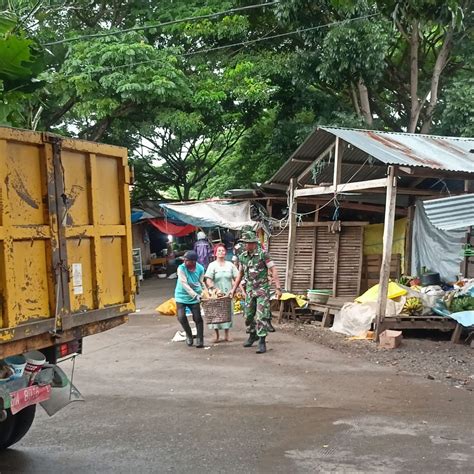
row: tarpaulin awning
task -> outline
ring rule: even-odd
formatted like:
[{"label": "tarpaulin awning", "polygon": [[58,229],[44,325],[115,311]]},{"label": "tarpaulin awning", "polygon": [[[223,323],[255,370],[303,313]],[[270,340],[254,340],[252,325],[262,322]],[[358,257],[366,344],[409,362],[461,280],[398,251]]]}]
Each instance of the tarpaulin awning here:
[{"label": "tarpaulin awning", "polygon": [[250,204],[247,200],[246,202],[231,203],[223,202],[199,202],[188,204],[162,204],[160,205],[164,210],[167,216],[173,219],[178,219],[189,224],[200,227],[211,227],[218,226],[235,230],[239,230],[246,226],[256,228],[257,222],[251,220],[250,213]]},{"label": "tarpaulin awning", "polygon": [[182,237],[190,234],[191,233],[196,231],[197,229],[195,226],[187,224],[188,225],[179,225],[175,224],[163,219],[159,219],[155,218],[156,219],[150,219],[148,220],[152,225],[165,234],[172,235],[178,237]]},{"label": "tarpaulin awning", "polygon": [[152,218],[155,217],[143,210],[139,209],[132,209],[131,218],[132,225],[133,224],[138,222],[141,220]]}]

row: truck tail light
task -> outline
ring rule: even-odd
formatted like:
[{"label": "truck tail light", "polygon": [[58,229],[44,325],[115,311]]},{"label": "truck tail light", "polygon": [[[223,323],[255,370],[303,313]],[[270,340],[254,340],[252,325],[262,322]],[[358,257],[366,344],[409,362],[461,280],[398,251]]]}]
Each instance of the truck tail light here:
[{"label": "truck tail light", "polygon": [[75,340],[69,342],[60,344],[56,346],[56,358],[61,359],[75,353],[82,353],[82,340]]}]

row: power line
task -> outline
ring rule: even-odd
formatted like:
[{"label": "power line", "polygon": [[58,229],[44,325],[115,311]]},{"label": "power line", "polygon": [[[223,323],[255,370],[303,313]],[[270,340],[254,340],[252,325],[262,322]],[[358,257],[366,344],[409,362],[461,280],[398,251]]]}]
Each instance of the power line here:
[{"label": "power line", "polygon": [[243,42],[230,44],[193,52],[180,54],[183,56],[187,56],[214,51],[231,47],[250,44],[276,38],[289,36],[291,35],[305,32],[324,28],[334,26],[340,24],[348,23],[356,20],[365,19],[380,15],[379,13],[343,20],[337,21],[322,25],[300,29],[285,33],[270,36],[266,36],[252,40],[250,40]]},{"label": "power line", "polygon": [[185,22],[205,19],[214,18],[227,14],[253,9],[269,6],[279,3],[277,0],[270,2],[239,7],[215,13],[180,19],[168,21],[167,22],[151,25],[147,25],[125,29],[119,31],[86,35],[68,38],[44,44],[41,46],[48,46],[78,41],[85,39],[95,38],[119,35],[125,33],[135,31],[141,31],[155,28],[159,28]]},{"label": "power line", "polygon": [[[343,20],[333,22],[322,25],[315,26],[270,36],[265,35],[265,36],[251,40],[219,46],[202,50],[179,54],[176,56],[190,56],[229,48],[239,46],[246,46],[255,43],[277,38],[290,36],[292,35],[314,30],[331,27],[337,25],[352,22],[358,20],[367,19],[375,16],[379,16],[381,14],[378,13],[369,15]],[[143,61],[115,66],[105,67],[99,69],[95,72],[99,73],[137,66],[145,64],[148,64],[162,61],[162,59],[154,59]],[[67,77],[74,74],[66,75],[64,76]]]}]

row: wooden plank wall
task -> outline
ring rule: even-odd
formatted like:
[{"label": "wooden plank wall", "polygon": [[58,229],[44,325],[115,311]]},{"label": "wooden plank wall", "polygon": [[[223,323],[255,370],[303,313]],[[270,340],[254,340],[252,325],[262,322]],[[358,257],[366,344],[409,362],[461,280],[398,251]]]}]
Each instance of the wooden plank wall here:
[{"label": "wooden plank wall", "polygon": [[329,232],[328,227],[317,227],[316,240],[316,246],[314,272],[314,289],[333,289],[334,270],[336,243],[336,239],[335,234]]},{"label": "wooden plank wall", "polygon": [[[359,296],[362,274],[363,226],[342,226],[341,232],[331,233],[326,226],[307,227],[298,227],[296,231],[296,240],[293,278],[291,291],[303,294],[310,288],[325,289],[333,289],[335,296]],[[269,249],[271,257],[275,261],[280,275],[284,275],[286,268],[286,255],[288,247],[288,230],[277,232],[270,240]]]},{"label": "wooden plank wall", "polygon": [[[382,261],[382,254],[376,254],[374,255],[365,255],[363,260],[362,279],[361,291],[365,291],[375,285],[379,283],[381,265]],[[398,279],[401,275],[401,254],[392,254],[390,270],[390,279]]]},{"label": "wooden plank wall", "polygon": [[363,246],[362,227],[354,227],[343,227],[340,236],[338,267],[338,272],[336,296],[356,296],[360,294]]},{"label": "wooden plank wall", "polygon": [[280,280],[283,288],[284,283],[286,268],[286,263],[288,243],[288,228],[283,230],[275,229],[274,234],[269,241],[269,252],[272,259],[274,261],[278,271]]},{"label": "wooden plank wall", "polygon": [[313,251],[315,240],[315,227],[298,227],[296,230],[296,241],[294,263],[294,269],[292,283],[292,292],[305,293],[311,288],[311,275],[314,266],[313,255]]}]

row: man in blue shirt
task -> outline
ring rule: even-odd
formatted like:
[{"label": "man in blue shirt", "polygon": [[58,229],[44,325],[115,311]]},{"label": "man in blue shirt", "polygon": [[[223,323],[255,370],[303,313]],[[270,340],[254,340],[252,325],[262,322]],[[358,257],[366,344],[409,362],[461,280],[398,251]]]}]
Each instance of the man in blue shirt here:
[{"label": "man in blue shirt", "polygon": [[186,334],[186,342],[188,346],[193,346],[193,341],[192,332],[186,314],[186,306],[190,309],[197,329],[196,346],[198,348],[204,347],[203,334],[204,325],[200,310],[200,302],[201,296],[204,286],[204,277],[205,271],[203,266],[197,262],[198,257],[196,251],[187,251],[184,256],[184,263],[179,266],[177,270],[177,282],[175,290],[175,297],[177,308],[177,316]]}]

